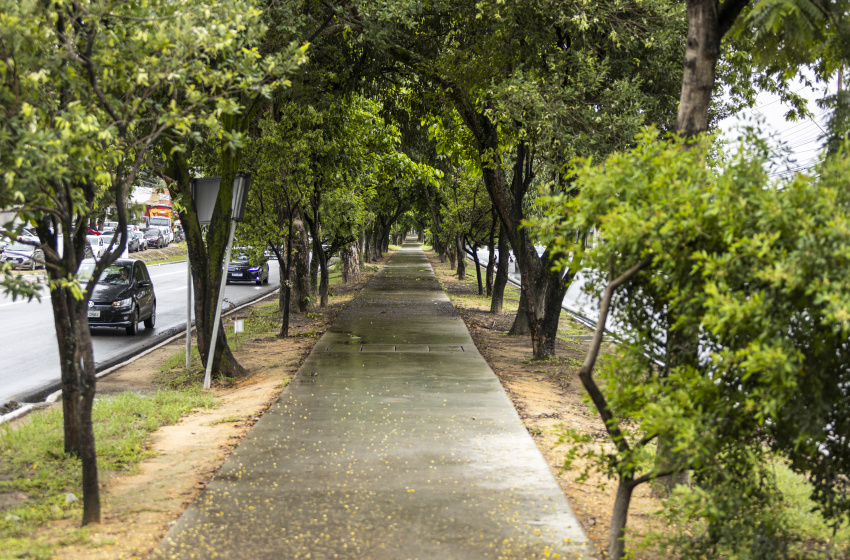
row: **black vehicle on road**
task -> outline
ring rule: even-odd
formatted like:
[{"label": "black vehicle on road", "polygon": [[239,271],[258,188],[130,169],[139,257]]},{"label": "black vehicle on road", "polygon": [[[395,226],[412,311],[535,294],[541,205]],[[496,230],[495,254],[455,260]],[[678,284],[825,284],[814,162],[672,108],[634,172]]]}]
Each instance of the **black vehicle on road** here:
[{"label": "black vehicle on road", "polygon": [[[128,335],[135,335],[138,330],[138,322],[143,319],[146,329],[154,329],[156,317],[156,299],[152,282],[144,263],[133,259],[118,259],[103,272],[100,279],[94,289],[88,308],[89,327],[124,327]],[[86,283],[90,280],[95,267],[95,261],[86,259],[82,262],[78,274],[81,282]]]},{"label": "black vehicle on road", "polygon": [[237,282],[256,282],[257,285],[269,282],[269,267],[267,262],[264,258],[257,264],[253,264],[247,254],[240,254],[237,258],[229,263],[226,283]]}]

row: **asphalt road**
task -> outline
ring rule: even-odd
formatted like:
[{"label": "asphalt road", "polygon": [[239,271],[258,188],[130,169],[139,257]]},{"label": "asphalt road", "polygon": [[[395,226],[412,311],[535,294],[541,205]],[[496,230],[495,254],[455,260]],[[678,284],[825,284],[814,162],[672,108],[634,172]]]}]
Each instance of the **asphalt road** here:
[{"label": "asphalt road", "polygon": [[[48,294],[39,302],[14,301],[9,297],[0,293],[0,390],[0,403],[16,400],[20,402],[32,402],[36,395],[54,387],[58,388],[60,369],[52,309]],[[99,371],[154,345],[172,335],[185,329],[186,317],[187,277],[186,262],[149,266],[157,301],[157,316],[155,328],[149,331],[141,324],[136,336],[128,336],[123,328],[98,328],[92,330],[94,357]],[[227,285],[225,292],[224,310],[274,290],[279,284],[279,268],[276,261],[270,261],[270,278],[268,284],[261,286],[250,283]]]}]

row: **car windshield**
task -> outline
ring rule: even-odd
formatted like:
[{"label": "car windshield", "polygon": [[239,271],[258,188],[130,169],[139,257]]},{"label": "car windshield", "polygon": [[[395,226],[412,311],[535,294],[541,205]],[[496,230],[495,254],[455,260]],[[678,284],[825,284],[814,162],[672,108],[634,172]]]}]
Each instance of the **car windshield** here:
[{"label": "car windshield", "polygon": [[148,236],[158,236],[160,232],[158,231],[160,230],[149,229],[147,230],[145,230],[145,235]]},{"label": "car windshield", "polygon": [[248,255],[244,254],[239,254],[234,260],[234,262],[247,262],[250,260],[249,259]]},{"label": "car windshield", "polygon": [[[105,269],[102,274],[100,279],[99,284],[117,285],[128,285],[130,276],[130,265],[114,264]],[[78,274],[79,281],[83,283],[88,283],[91,279],[95,266],[95,262],[85,262],[81,264]]]},{"label": "car windshield", "polygon": [[15,251],[30,252],[35,248],[31,245],[15,241],[14,241],[8,246],[7,250]]},{"label": "car windshield", "polygon": [[103,241],[104,245],[109,245],[111,242],[112,244],[113,236],[109,235],[104,235],[100,238],[104,240]]}]

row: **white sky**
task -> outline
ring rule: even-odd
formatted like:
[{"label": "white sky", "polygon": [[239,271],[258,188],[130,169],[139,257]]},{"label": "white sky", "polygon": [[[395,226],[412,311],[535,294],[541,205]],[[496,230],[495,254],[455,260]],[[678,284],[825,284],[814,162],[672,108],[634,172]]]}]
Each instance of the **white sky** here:
[{"label": "white sky", "polygon": [[[827,112],[817,105],[816,100],[825,97],[825,84],[816,84],[815,90],[798,83],[791,88],[808,100],[809,110],[813,113],[813,117],[795,121],[785,121],[785,115],[790,107],[780,101],[776,95],[766,92],[759,93],[753,108],[745,110],[722,121],[719,125],[722,138],[732,141],[739,137],[738,128],[748,123],[753,124],[756,118],[762,119],[762,131],[770,136],[769,145],[778,151],[772,163],[770,173],[772,177],[783,178],[808,169],[815,165],[823,145],[822,137],[826,128]],[[791,153],[791,158],[784,162],[779,150],[780,145],[785,145]],[[834,93],[835,84],[829,84],[829,93]]]}]

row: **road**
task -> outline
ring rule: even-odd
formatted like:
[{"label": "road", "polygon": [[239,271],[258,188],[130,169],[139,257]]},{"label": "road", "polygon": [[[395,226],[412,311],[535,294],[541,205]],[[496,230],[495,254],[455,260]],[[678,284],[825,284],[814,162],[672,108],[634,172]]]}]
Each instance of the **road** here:
[{"label": "road", "polygon": [[[39,302],[14,301],[9,297],[0,293],[0,338],[3,342],[0,352],[0,403],[16,400],[25,402],[37,394],[59,385],[60,369],[52,308],[48,294]],[[98,371],[150,347],[185,328],[186,318],[187,275],[186,262],[149,266],[157,301],[157,316],[155,329],[147,330],[140,323],[140,330],[136,336],[128,336],[124,329],[98,328],[92,330],[93,351]],[[268,285],[258,286],[252,283],[233,284],[226,286],[224,310],[272,291],[279,285],[279,268],[276,261],[269,261],[270,276]]]}]

